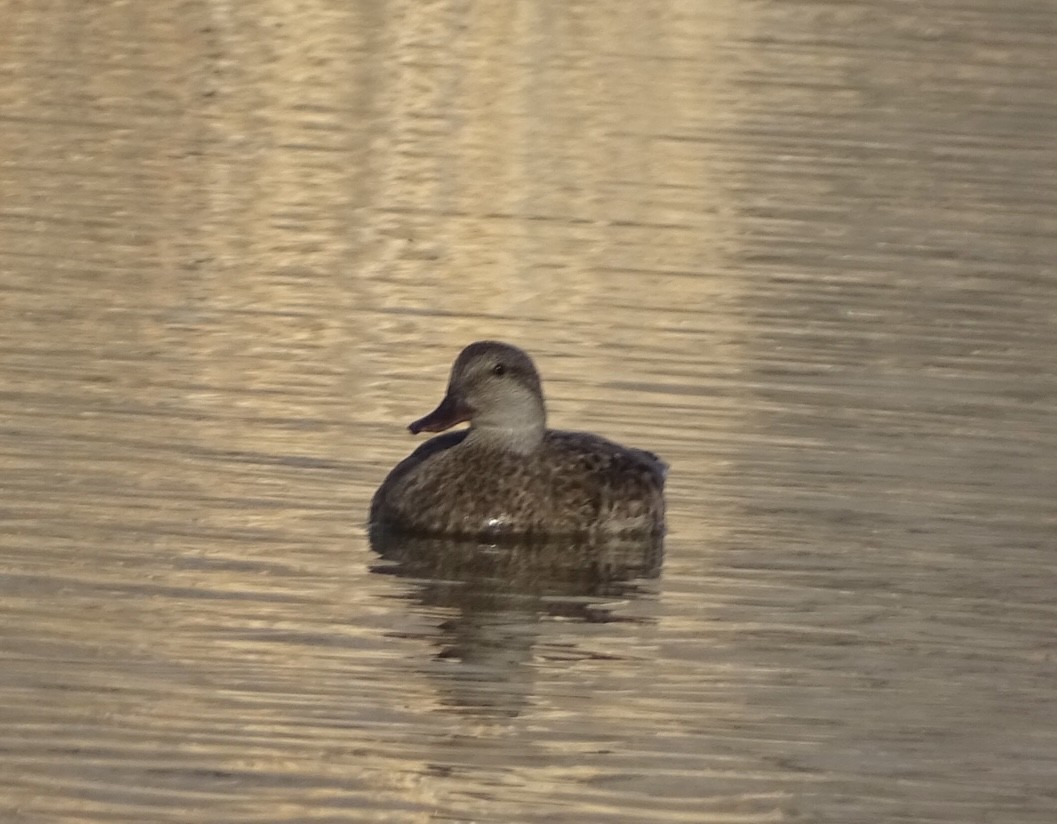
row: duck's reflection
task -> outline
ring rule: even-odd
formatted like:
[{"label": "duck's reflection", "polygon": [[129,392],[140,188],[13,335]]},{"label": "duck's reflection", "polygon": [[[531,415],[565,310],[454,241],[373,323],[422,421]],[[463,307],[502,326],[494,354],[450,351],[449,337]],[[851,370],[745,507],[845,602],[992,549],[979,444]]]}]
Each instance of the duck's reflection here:
[{"label": "duck's reflection", "polygon": [[651,589],[647,581],[659,577],[664,547],[660,538],[649,539],[507,544],[491,544],[409,536],[376,529],[371,532],[371,545],[384,561],[372,567],[375,573],[395,575],[416,583],[406,593],[416,604],[447,613],[432,640],[437,650],[427,669],[436,676],[446,703],[455,708],[493,715],[517,715],[528,699],[532,683],[532,657],[543,619],[554,617],[590,622],[632,620],[620,617],[612,603],[617,599],[625,601]]}]

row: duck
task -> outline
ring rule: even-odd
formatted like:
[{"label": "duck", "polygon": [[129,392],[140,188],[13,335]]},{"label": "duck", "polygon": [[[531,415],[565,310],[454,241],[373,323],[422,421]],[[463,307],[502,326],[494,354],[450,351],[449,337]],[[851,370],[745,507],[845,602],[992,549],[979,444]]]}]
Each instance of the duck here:
[{"label": "duck", "polygon": [[[423,443],[390,471],[372,498],[368,526],[392,532],[466,539],[587,537],[592,536],[659,536],[665,532],[664,485],[668,466],[651,452],[624,446],[592,433],[549,429],[541,379],[529,354],[512,344],[485,339],[466,345],[453,362],[445,395],[435,410],[407,426],[412,434],[441,433]],[[450,432],[446,431],[466,421],[470,427]]]}]

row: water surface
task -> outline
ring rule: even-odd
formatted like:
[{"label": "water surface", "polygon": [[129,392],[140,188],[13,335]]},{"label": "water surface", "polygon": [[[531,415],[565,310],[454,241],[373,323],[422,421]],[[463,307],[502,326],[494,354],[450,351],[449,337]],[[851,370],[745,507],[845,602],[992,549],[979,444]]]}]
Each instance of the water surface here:
[{"label": "water surface", "polygon": [[[1040,822],[1057,816],[1057,416],[1057,88],[1057,19],[1049,2],[765,3],[468,6],[464,4],[188,2],[171,7],[0,3],[0,304],[0,816],[5,822],[524,821],[629,822]],[[424,543],[372,551],[363,520],[375,485],[416,444],[403,427],[439,401],[451,359],[466,342],[490,336],[517,341],[538,359],[555,426],[587,429],[660,453],[670,464],[670,530],[663,547],[533,552]]]}]

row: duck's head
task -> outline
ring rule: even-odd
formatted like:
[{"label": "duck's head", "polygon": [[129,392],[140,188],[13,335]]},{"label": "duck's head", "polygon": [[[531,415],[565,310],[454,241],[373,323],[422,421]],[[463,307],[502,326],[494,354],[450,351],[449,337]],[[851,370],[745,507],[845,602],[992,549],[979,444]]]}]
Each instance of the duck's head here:
[{"label": "duck's head", "polygon": [[481,341],[470,344],[459,355],[453,365],[445,397],[434,411],[409,425],[410,432],[441,432],[461,422],[469,421],[475,436],[505,438],[515,445],[539,441],[546,426],[545,408],[539,375],[530,357],[522,350],[512,345],[495,341]]}]

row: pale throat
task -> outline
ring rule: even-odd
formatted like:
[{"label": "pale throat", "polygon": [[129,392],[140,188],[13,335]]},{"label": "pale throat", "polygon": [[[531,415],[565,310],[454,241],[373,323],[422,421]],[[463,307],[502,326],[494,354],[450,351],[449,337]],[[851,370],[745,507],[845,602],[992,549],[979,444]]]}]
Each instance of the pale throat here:
[{"label": "pale throat", "polygon": [[540,408],[533,408],[530,413],[527,409],[524,414],[505,414],[493,416],[477,416],[472,420],[467,440],[480,445],[525,454],[534,450],[542,443],[546,430],[546,413]]},{"label": "pale throat", "polygon": [[511,428],[482,425],[475,423],[470,428],[465,442],[485,447],[514,452],[520,454],[527,454],[532,452],[542,443],[546,429],[541,426]]}]

